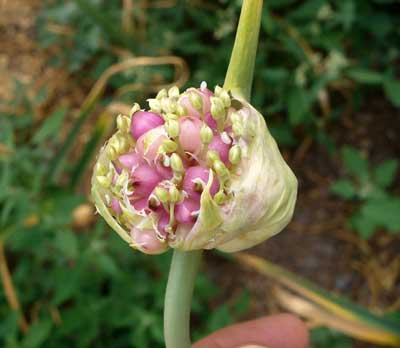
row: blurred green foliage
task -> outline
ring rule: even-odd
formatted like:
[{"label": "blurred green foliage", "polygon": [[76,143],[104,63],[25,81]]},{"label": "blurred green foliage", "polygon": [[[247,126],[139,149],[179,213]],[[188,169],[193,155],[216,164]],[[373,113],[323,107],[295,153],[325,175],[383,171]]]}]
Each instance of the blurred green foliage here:
[{"label": "blurred green foliage", "polygon": [[[66,157],[70,146],[58,136],[68,110],[59,108],[43,122],[33,119],[33,108],[47,97],[43,89],[34,100],[28,100],[19,85],[12,107],[25,110],[17,116],[11,113],[0,115],[0,176],[0,237],[5,240],[14,280],[22,305],[32,325],[25,338],[18,332],[17,313],[10,311],[4,299],[4,292],[0,288],[0,346],[7,348],[64,347],[147,347],[162,346],[162,309],[169,254],[149,258],[138,253],[129,253],[123,243],[100,221],[92,227],[77,231],[72,227],[72,210],[87,199],[70,189],[76,185],[93,153],[96,143],[91,142],[78,162],[67,162]],[[394,0],[269,0],[265,1],[254,85],[253,103],[266,115],[269,126],[280,144],[294,147],[306,136],[311,136],[329,148],[333,147],[326,125],[338,119],[347,102],[358,108],[366,91],[372,90],[383,94],[396,107],[400,107],[400,83],[397,78],[400,49],[400,4]],[[167,8],[142,8],[135,2],[131,12],[124,14],[120,1],[92,0],[47,0],[44,4],[37,22],[38,39],[42,47],[53,52],[49,63],[65,67],[84,84],[92,85],[107,67],[121,60],[121,48],[136,56],[157,56],[171,54],[184,57],[192,72],[187,85],[198,85],[203,79],[211,85],[222,84],[233,42],[241,1],[177,1]],[[397,171],[397,161],[391,160],[373,168],[358,151],[346,147],[341,151],[348,177],[335,183],[331,189],[341,197],[359,202],[360,206],[350,220],[351,226],[367,239],[379,226],[394,232],[399,229],[398,212],[399,198],[388,192]],[[233,304],[213,305],[220,291],[202,274],[198,279],[193,307],[194,338],[235,321],[238,316],[246,311],[248,300],[246,293]],[[109,87],[113,91],[133,81],[146,85],[169,81],[174,74],[170,67],[145,67],[112,78]],[[350,339],[325,329],[317,329],[312,332],[313,348],[351,347]],[[56,169],[72,178],[64,186],[49,178],[49,173]],[[121,100],[145,100],[149,96],[144,91],[122,95]],[[79,130],[79,126],[66,138],[71,145]],[[101,139],[102,127],[95,127],[93,139]],[[122,17],[131,18],[131,29],[123,27]],[[38,223],[26,224],[30,217],[35,217]],[[53,166],[65,160],[67,166]]]},{"label": "blurred green foliage", "polygon": [[[12,107],[20,113],[0,113],[0,204],[0,242],[4,242],[12,273],[13,281],[23,309],[31,326],[26,336],[21,335],[18,328],[18,313],[10,309],[6,301],[4,288],[0,286],[0,346],[5,348],[74,347],[146,347],[163,346],[163,330],[162,315],[165,289],[171,253],[155,257],[151,257],[132,251],[108,228],[103,220],[81,229],[74,228],[73,211],[86,200],[85,195],[74,192],[68,184],[61,185],[50,181],[48,176],[53,160],[59,156],[58,150],[66,140],[60,140],[60,126],[66,113],[66,109],[59,109],[43,121],[37,121],[32,115],[32,108],[43,99],[44,91],[31,101],[24,96],[22,86],[18,86],[20,92]],[[206,333],[231,323],[248,309],[248,297],[245,292],[231,304],[212,305],[221,292],[204,274],[200,274],[196,283],[196,296],[193,305],[193,319],[196,324],[194,335],[197,339]],[[66,169],[74,168],[74,163],[68,163]]]},{"label": "blurred green foliage", "polygon": [[[400,107],[400,81],[395,79],[398,74],[396,63],[400,56],[400,32],[399,3],[394,0],[345,0],[309,0],[305,1],[287,0],[265,0],[254,84],[253,102],[268,118],[269,125],[281,144],[295,145],[303,134],[308,134],[330,147],[329,135],[324,130],[327,122],[338,118],[343,108],[343,99],[352,91],[352,100],[348,101],[357,107],[364,92],[370,88],[383,91],[393,105]],[[52,0],[44,7],[38,21],[39,39],[44,48],[56,43],[61,48],[52,58],[53,63],[64,65],[81,76],[96,79],[105,68],[119,59],[116,48],[124,48],[136,56],[155,56],[172,54],[183,57],[189,65],[192,73],[188,85],[198,85],[203,79],[211,85],[222,84],[232,46],[241,1],[171,1],[171,6],[164,8],[151,8],[152,1],[147,2],[150,8],[142,8],[139,3],[135,3],[131,12],[124,14],[120,2],[100,0],[76,0],[72,1]],[[115,89],[129,82],[151,83],[155,75],[166,80],[172,74],[168,68],[151,67],[141,69],[112,80],[112,85]],[[122,17],[127,15],[131,20],[131,31],[123,27]],[[49,23],[60,25],[70,31],[51,30]],[[143,95],[133,95],[137,100]]]},{"label": "blurred green foliage", "polygon": [[332,185],[331,190],[339,196],[347,200],[353,200],[359,202],[360,206],[351,217],[349,222],[352,228],[356,230],[361,237],[367,239],[371,237],[378,228],[383,228],[392,233],[400,233],[400,196],[392,194],[389,189],[395,179],[398,169],[399,161],[395,159],[387,160],[376,166],[372,166],[367,159],[361,152],[349,146],[343,146],[341,153],[343,164],[346,171],[347,177],[337,181]]},{"label": "blurred green foliage", "polygon": [[348,337],[342,334],[332,330],[322,327],[318,327],[311,330],[310,340],[311,342],[311,348],[352,348],[353,344],[352,340]]}]

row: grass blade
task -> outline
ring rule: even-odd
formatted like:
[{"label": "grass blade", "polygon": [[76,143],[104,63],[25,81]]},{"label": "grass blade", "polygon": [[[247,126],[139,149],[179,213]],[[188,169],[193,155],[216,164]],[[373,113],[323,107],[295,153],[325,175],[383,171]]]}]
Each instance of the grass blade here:
[{"label": "grass blade", "polygon": [[130,69],[146,66],[167,65],[171,65],[175,67],[175,78],[174,83],[179,87],[186,83],[188,76],[188,70],[186,62],[181,58],[174,56],[166,56],[162,57],[139,57],[131,58],[119,63],[114,64],[105,70],[96,82],[83,102],[79,116],[74,125],[67,136],[65,141],[57,155],[54,159],[50,167],[49,174],[50,181],[55,182],[60,174],[67,156],[72,147],[75,140],[82,126],[92,111],[103,94],[106,86],[110,78],[115,75]]},{"label": "grass blade", "polygon": [[272,278],[288,288],[300,294],[311,302],[316,304],[326,311],[339,318],[346,321],[363,327],[370,335],[363,337],[370,342],[390,345],[396,347],[400,346],[400,325],[388,319],[380,317],[359,306],[344,298],[332,294],[309,281],[293,274],[282,268],[264,259],[245,253],[239,253],[234,257],[241,263],[251,267],[261,274]]},{"label": "grass blade", "polygon": [[85,146],[79,159],[75,165],[73,170],[71,174],[70,185],[71,189],[74,189],[78,183],[87,166],[91,159],[100,141],[110,132],[111,128],[114,123],[114,119],[107,111],[101,115],[99,120],[97,122],[93,132],[90,139]]}]

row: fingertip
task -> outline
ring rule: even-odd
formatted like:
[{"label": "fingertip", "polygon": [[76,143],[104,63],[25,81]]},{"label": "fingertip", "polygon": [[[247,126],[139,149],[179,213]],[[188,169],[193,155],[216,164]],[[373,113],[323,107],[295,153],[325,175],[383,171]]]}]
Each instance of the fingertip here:
[{"label": "fingertip", "polygon": [[276,319],[283,322],[286,328],[287,332],[290,332],[296,339],[296,348],[309,348],[309,331],[305,323],[298,317],[292,314],[287,313],[283,313],[275,316]]},{"label": "fingertip", "polygon": [[271,348],[309,348],[309,339],[308,330],[305,324],[296,316],[289,314],[279,314],[272,316],[264,317],[254,320],[234,325],[220,330],[200,341],[196,347],[209,348],[237,348],[255,345],[264,346]]}]

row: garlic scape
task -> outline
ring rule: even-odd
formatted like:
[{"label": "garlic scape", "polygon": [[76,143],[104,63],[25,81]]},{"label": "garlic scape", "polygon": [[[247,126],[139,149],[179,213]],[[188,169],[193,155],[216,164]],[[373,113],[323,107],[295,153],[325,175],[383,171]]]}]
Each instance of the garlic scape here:
[{"label": "garlic scape", "polygon": [[285,162],[260,113],[242,98],[218,86],[211,92],[204,81],[199,88],[190,88],[181,94],[176,86],[168,90],[161,90],[154,99],[149,99],[149,110],[145,111],[135,104],[129,116],[118,116],[117,123],[118,129],[101,150],[92,176],[92,195],[98,211],[108,223],[131,247],[150,254],[162,253],[170,247],[185,251],[216,248],[229,252],[245,249],[257,244],[281,231],[289,222],[293,213],[297,191],[297,180]]}]

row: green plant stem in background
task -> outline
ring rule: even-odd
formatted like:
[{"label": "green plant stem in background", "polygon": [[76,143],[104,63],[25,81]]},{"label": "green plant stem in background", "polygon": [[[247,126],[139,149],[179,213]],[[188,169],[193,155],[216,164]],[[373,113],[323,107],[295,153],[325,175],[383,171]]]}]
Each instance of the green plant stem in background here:
[{"label": "green plant stem in background", "polygon": [[[201,251],[183,252],[175,250],[171,264],[165,299],[164,316],[164,334],[166,348],[191,348],[190,327],[190,316],[191,302],[194,284],[198,266],[201,256]],[[261,18],[263,0],[244,0],[243,3],[234,45],[224,85],[224,88],[229,89],[243,97],[249,101],[251,92]]]},{"label": "green plant stem in background", "polygon": [[234,45],[224,84],[224,88],[229,89],[245,98],[246,100],[250,101],[251,90],[253,79],[260,27],[263,1],[261,0],[244,0],[243,3],[237,31]]},{"label": "green plant stem in background", "polygon": [[190,316],[192,297],[195,279],[203,250],[186,252],[174,250],[167,286],[165,298],[164,315],[164,334],[166,348],[191,348],[190,327]]}]

